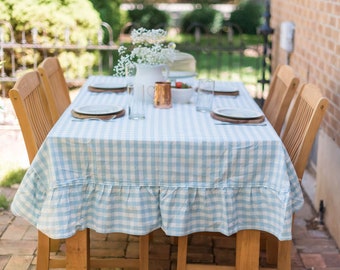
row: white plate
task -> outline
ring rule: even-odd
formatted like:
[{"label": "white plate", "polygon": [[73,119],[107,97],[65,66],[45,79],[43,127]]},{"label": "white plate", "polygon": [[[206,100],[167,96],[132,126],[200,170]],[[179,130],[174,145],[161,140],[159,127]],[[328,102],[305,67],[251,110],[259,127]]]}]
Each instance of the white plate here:
[{"label": "white plate", "polygon": [[103,115],[114,114],[119,112],[123,110],[123,108],[119,106],[109,105],[85,105],[73,109],[76,113],[80,114],[93,115]]},{"label": "white plate", "polygon": [[247,109],[227,108],[219,108],[212,111],[216,114],[225,117],[236,119],[244,119],[246,120],[251,119],[255,119],[259,118],[263,116],[263,113],[261,112],[256,111]]},{"label": "white plate", "polygon": [[125,88],[126,86],[126,84],[120,83],[95,83],[90,85],[90,87],[96,88],[99,89],[104,89],[102,90],[109,89],[118,89]]},{"label": "white plate", "polygon": [[175,79],[186,78],[196,77],[197,75],[197,73],[196,72],[184,71],[170,71],[168,76],[170,80],[171,79]]}]

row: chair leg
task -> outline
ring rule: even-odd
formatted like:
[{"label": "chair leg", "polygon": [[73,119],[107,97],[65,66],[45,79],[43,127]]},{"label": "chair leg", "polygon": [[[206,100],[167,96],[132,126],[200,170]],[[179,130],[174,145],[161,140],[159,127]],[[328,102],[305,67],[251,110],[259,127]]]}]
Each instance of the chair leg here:
[{"label": "chair leg", "polygon": [[76,269],[89,270],[90,268],[90,260],[89,233],[89,229],[82,230],[84,231],[79,231],[71,237],[66,239],[66,269],[69,270],[78,270]]},{"label": "chair leg", "polygon": [[37,264],[36,269],[39,270],[45,270],[49,269],[50,255],[50,238],[46,235],[40,231],[38,231],[38,238],[37,257]]},{"label": "chair leg", "polygon": [[250,269],[255,270],[259,270],[260,240],[260,231],[254,230],[243,230],[238,232],[237,231],[236,240],[236,270],[248,270]]},{"label": "chair leg", "polygon": [[187,259],[188,236],[180,236],[182,237],[178,237],[178,245],[177,264],[177,270],[184,270],[186,269]]},{"label": "chair leg", "polygon": [[60,241],[61,243],[60,239],[51,239],[50,237],[50,251],[53,252],[57,252],[59,250],[60,246]]},{"label": "chair leg", "polygon": [[278,241],[278,260],[277,269],[280,270],[290,270],[291,268],[291,251],[292,241],[290,240],[286,240],[288,241]]},{"label": "chair leg", "polygon": [[149,268],[149,250],[150,234],[148,234],[146,235],[140,236],[139,239],[140,243],[139,244],[139,269],[142,270],[148,270]]},{"label": "chair leg", "polygon": [[268,233],[265,234],[266,240],[266,261],[267,263],[272,265],[276,265],[278,260],[278,243],[279,243],[278,239],[274,236]]}]

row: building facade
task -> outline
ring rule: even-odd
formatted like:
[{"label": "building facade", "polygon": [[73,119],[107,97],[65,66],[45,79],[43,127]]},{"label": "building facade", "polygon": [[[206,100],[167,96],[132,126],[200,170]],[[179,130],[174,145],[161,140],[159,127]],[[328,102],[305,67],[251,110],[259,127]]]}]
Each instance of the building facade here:
[{"label": "building facade", "polygon": [[[317,137],[311,158],[315,182],[309,183],[315,191],[311,198],[317,211],[321,200],[323,201],[326,209],[324,219],[327,227],[339,246],[340,246],[340,144],[340,0],[271,0],[271,27],[275,30],[272,37],[273,45],[272,51],[273,59],[273,68],[279,64],[288,63],[294,68],[301,81],[313,83],[319,86],[325,96],[329,99],[330,103]],[[293,49],[291,53],[281,47],[280,39],[283,34],[283,22],[290,22],[294,24],[293,41]]]}]

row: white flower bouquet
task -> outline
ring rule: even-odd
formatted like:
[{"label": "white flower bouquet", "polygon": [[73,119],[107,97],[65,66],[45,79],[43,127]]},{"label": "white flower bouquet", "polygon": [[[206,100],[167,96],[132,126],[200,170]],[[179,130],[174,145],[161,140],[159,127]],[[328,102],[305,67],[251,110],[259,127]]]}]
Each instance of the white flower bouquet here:
[{"label": "white flower bouquet", "polygon": [[131,35],[132,45],[135,47],[131,50],[128,50],[128,48],[124,46],[119,47],[118,51],[120,58],[117,64],[114,68],[115,75],[120,76],[125,76],[125,66],[132,64],[150,64],[148,65],[166,64],[172,62],[174,51],[173,46],[165,47],[164,43],[166,39],[167,35],[167,31],[160,29],[154,29],[148,30],[144,28],[140,28],[132,30]]}]

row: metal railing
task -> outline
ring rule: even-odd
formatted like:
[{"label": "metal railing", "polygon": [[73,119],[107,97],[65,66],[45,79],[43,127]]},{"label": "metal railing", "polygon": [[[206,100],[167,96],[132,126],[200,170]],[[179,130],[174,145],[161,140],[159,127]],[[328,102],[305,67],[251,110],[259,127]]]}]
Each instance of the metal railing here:
[{"label": "metal railing", "polygon": [[[18,73],[29,68],[36,68],[41,60],[41,57],[34,57],[37,55],[42,56],[43,59],[51,55],[56,55],[63,51],[69,51],[78,52],[82,51],[103,52],[107,52],[105,59],[108,65],[108,68],[112,69],[114,64],[113,61],[113,51],[117,51],[119,46],[113,41],[113,35],[112,28],[106,22],[102,22],[100,28],[97,33],[97,43],[93,44],[90,40],[86,45],[74,44],[70,42],[71,29],[67,28],[64,29],[64,36],[62,42],[59,38],[55,37],[53,43],[44,42],[46,39],[46,30],[39,27],[35,27],[29,30],[25,28],[21,33],[21,35],[15,33],[11,24],[6,21],[0,21],[0,62],[4,61],[11,61],[10,65],[3,65],[0,70],[0,81],[3,90],[5,87],[5,83],[11,82],[15,82]],[[101,52],[98,56],[97,71],[100,75],[103,71],[103,55]],[[32,53],[32,62],[28,65],[24,57],[21,57],[21,61],[18,61],[18,55],[25,56],[28,52]],[[109,39],[106,44],[103,43],[105,32]],[[28,42],[27,37],[27,32],[30,32],[30,38],[31,42]],[[20,41],[15,40],[15,36],[22,36]],[[89,75],[94,71],[89,69]],[[74,79],[68,78],[66,72],[66,76],[69,81]],[[10,70],[5,68],[6,67],[10,66]],[[38,42],[38,40],[42,40],[43,42]],[[40,38],[37,37],[41,34]]]}]

